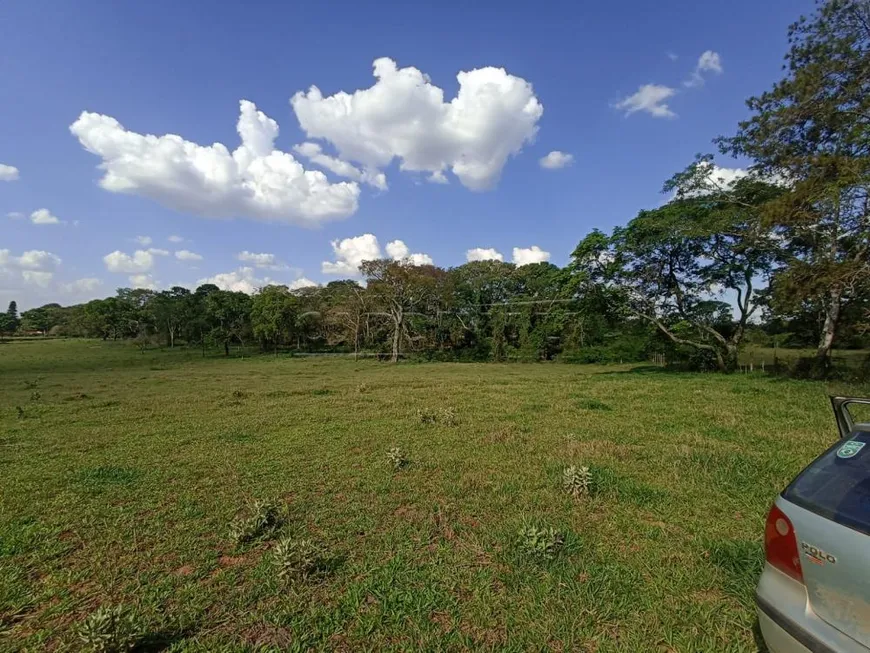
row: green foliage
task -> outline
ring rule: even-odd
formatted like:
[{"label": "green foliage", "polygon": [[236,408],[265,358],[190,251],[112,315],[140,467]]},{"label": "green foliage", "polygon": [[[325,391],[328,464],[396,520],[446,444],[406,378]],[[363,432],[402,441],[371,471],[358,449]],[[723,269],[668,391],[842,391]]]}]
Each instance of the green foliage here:
[{"label": "green foliage", "polygon": [[410,464],[410,460],[405,452],[398,447],[393,447],[387,451],[387,458],[390,464],[395,471],[398,471],[406,467]]},{"label": "green foliage", "polygon": [[326,550],[313,540],[290,537],[285,537],[278,541],[272,551],[272,563],[277,569],[277,573],[280,578],[291,580],[307,580],[317,575],[323,574],[327,570],[329,560]]},{"label": "green foliage", "polygon": [[518,546],[521,552],[529,557],[547,560],[552,560],[560,551],[564,545],[565,539],[564,535],[553,527],[540,527],[533,525],[526,525],[520,531],[518,537]]},{"label": "green foliage", "polygon": [[588,466],[576,466],[572,465],[563,470],[562,483],[563,489],[575,498],[579,498],[591,494],[594,490],[593,476]]},{"label": "green foliage", "polygon": [[77,631],[79,638],[87,649],[96,653],[117,653],[133,650],[144,634],[143,630],[136,615],[132,610],[121,605],[103,606],[92,613],[78,626]]},{"label": "green foliage", "polygon": [[273,500],[257,500],[248,505],[243,514],[237,517],[231,522],[229,530],[229,538],[234,545],[239,546],[271,536],[280,526],[282,522],[280,504]]},{"label": "green foliage", "polygon": [[460,422],[458,414],[454,407],[446,407],[439,409],[421,408],[416,411],[416,416],[421,424],[441,424],[451,427],[457,426]]}]

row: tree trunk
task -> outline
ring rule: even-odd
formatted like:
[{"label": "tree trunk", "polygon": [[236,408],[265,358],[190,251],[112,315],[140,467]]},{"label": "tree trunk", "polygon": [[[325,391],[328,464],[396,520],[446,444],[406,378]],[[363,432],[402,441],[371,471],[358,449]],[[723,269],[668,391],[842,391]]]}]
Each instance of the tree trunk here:
[{"label": "tree trunk", "polygon": [[225,339],[224,344],[225,356],[229,356],[229,341]]},{"label": "tree trunk", "polygon": [[403,314],[400,309],[394,316],[395,327],[392,342],[392,351],[391,362],[398,362],[400,344],[401,334],[403,326]]},{"label": "tree trunk", "polygon": [[825,307],[825,319],[816,355],[818,361],[828,364],[830,360],[831,349],[835,335],[841,308],[842,289],[838,288],[833,288],[830,292],[828,301]]}]

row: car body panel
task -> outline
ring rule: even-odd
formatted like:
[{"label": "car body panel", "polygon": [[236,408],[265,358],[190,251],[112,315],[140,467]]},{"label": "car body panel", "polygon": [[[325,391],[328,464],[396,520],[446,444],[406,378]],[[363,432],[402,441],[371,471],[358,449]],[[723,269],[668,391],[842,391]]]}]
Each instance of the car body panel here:
[{"label": "car body panel", "polygon": [[870,536],[839,524],[781,498],[777,502],[778,507],[789,517],[796,533],[808,607],[817,616],[866,647],[870,646]]},{"label": "car body panel", "polygon": [[830,397],[841,439],[809,465],[774,503],[790,521],[797,541],[803,583],[766,562],[756,591],[759,625],[766,644],[772,653],[870,653],[870,505],[870,423],[867,419],[870,398]]}]

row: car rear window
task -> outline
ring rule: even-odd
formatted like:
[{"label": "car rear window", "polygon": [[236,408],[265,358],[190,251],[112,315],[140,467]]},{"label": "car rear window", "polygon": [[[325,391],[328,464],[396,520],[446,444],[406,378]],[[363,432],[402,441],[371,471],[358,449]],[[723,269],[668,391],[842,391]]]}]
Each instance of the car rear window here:
[{"label": "car rear window", "polygon": [[785,499],[845,526],[870,535],[870,433],[856,431],[848,438],[840,440],[805,469],[783,493]]}]

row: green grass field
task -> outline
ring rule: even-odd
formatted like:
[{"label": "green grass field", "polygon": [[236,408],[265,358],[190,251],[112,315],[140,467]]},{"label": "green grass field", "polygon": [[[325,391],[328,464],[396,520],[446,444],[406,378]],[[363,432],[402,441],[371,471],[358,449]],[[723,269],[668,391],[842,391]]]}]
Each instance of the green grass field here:
[{"label": "green grass field", "polygon": [[[143,625],[145,650],[392,650],[755,651],[753,587],[762,562],[761,536],[766,509],[788,480],[837,436],[825,393],[845,389],[755,375],[676,374],[645,368],[527,364],[391,364],[330,358],[201,358],[199,352],[138,351],[130,345],[78,340],[0,344],[0,650],[78,650],[77,626],[100,605],[125,604]],[[286,536],[310,539],[324,550],[319,574],[281,579],[274,564],[276,541]],[[274,531],[241,546],[230,540],[230,522],[254,499],[276,500],[283,518]],[[552,559],[526,551],[519,531],[528,526],[553,527],[565,537]],[[571,464],[592,466],[595,494],[575,499],[562,489],[562,469]],[[393,446],[406,452],[411,464],[395,471],[386,455]]]}]

